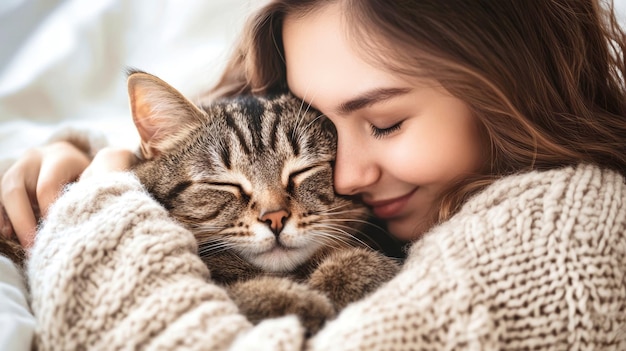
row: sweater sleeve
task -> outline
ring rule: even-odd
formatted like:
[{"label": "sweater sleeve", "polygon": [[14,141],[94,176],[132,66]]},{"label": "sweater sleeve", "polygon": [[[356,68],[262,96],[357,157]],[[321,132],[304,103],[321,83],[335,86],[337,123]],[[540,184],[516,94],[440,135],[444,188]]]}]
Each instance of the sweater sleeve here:
[{"label": "sweater sleeve", "polygon": [[207,282],[209,272],[196,254],[196,246],[192,234],[170,220],[165,210],[150,198],[133,174],[119,173],[78,182],[70,186],[53,206],[35,241],[28,264],[28,272],[32,293],[32,307],[38,321],[37,345],[40,350],[128,350],[223,349],[238,335],[250,327],[223,290]]},{"label": "sweater sleeve", "polygon": [[505,178],[468,202],[456,216],[435,228],[412,246],[408,259],[399,275],[368,297],[349,306],[307,342],[296,318],[290,316],[267,320],[252,328],[221,288],[209,282],[209,273],[197,256],[192,234],[168,219],[166,212],[143,191],[137,180],[129,174],[118,174],[106,179],[82,181],[70,187],[52,209],[35,242],[28,267],[35,313],[39,324],[37,341],[40,349],[142,349],[321,350],[562,349],[626,350],[626,272],[626,217],[624,180],[619,175],[588,166]]},{"label": "sweater sleeve", "polygon": [[623,176],[586,164],[574,168],[532,173],[504,178],[470,200],[457,215],[433,229],[412,247],[402,273],[368,298],[350,306],[312,340],[315,349],[361,350],[365,349],[422,350],[557,350],[626,350],[626,187]]}]

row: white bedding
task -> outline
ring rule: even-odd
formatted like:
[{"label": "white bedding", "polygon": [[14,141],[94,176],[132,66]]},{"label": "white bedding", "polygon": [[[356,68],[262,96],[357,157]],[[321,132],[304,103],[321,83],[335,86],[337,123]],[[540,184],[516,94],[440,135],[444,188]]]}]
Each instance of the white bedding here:
[{"label": "white bedding", "polygon": [[[42,144],[56,132],[69,126],[97,131],[113,145],[136,148],[138,138],[129,113],[125,74],[126,67],[133,67],[158,75],[192,98],[212,83],[217,76],[249,11],[262,1],[256,0],[0,0],[0,175],[11,162],[28,148]],[[16,269],[8,259],[0,257],[0,350],[30,350],[35,323],[26,303],[25,288]]]},{"label": "white bedding", "polygon": [[126,93],[125,70],[129,66],[158,75],[192,98],[215,80],[249,12],[264,1],[253,0],[1,0],[0,5],[0,160],[17,157],[27,148],[43,143],[55,131],[67,125],[101,131],[111,144],[132,147],[136,146],[137,136],[130,118]]},{"label": "white bedding", "polygon": [[[111,144],[132,147],[137,144],[137,136],[129,115],[124,72],[127,67],[133,67],[158,75],[192,98],[215,80],[248,13],[267,0],[0,0],[0,171],[4,159],[17,157],[27,148],[43,143],[56,130],[67,125],[101,131]],[[614,0],[619,13],[626,14],[626,0]]]}]

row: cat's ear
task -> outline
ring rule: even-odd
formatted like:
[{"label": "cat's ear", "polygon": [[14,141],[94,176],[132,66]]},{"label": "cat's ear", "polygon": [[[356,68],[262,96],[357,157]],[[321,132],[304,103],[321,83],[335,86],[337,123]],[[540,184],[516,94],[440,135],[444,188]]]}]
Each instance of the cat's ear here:
[{"label": "cat's ear", "polygon": [[142,72],[135,71],[130,73],[127,81],[130,104],[133,120],[141,138],[141,151],[144,158],[151,159],[169,149],[187,136],[190,131],[202,123],[204,113],[178,91],[162,80],[155,76]]}]

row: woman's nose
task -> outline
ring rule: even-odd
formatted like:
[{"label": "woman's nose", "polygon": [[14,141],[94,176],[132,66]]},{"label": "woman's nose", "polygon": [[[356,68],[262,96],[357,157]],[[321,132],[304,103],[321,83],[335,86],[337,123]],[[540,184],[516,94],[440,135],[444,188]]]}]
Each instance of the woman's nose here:
[{"label": "woman's nose", "polygon": [[337,145],[337,152],[334,173],[334,185],[337,193],[347,195],[354,195],[364,191],[370,185],[374,183],[378,178],[379,171],[376,165],[373,153],[369,152],[367,148],[363,148],[357,143],[345,139],[342,143],[341,138]]}]

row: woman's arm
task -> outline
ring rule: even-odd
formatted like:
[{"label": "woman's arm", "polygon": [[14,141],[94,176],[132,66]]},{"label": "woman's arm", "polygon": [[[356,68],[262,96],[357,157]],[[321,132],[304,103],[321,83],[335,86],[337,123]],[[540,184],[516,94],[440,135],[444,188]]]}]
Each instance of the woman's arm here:
[{"label": "woman's arm", "polygon": [[626,324],[626,289],[624,276],[626,241],[624,234],[626,218],[624,179],[614,174],[589,166],[525,175],[500,182],[470,201],[456,217],[437,227],[412,247],[407,263],[399,275],[369,297],[350,306],[307,342],[297,319],[290,317],[268,320],[253,328],[238,311],[222,289],[208,281],[209,273],[196,254],[193,235],[169,219],[166,212],[151,199],[132,175],[123,173],[83,180],[71,186],[53,207],[32,249],[29,271],[35,313],[40,324],[38,346],[42,349],[73,349],[81,346],[91,349],[173,349],[177,348],[299,350],[304,348],[317,350],[396,349],[483,349],[561,347],[565,349],[587,348],[615,350],[625,345],[626,335],[618,333]]},{"label": "woman's arm", "polygon": [[[192,234],[168,218],[167,212],[147,195],[136,178],[126,172],[83,180],[71,186],[51,209],[47,220],[38,235],[31,253],[29,273],[33,296],[33,308],[40,324],[38,346],[43,350],[58,348],[71,349],[85,345],[88,349],[147,348],[172,349],[194,345],[208,349],[301,350],[304,344],[303,331],[297,319],[289,317],[265,321],[253,329],[228,298],[222,289],[208,282],[209,273],[196,254],[196,247]],[[461,291],[468,299],[470,292],[457,284],[465,279],[446,266],[450,264],[439,250],[432,249],[422,259],[432,266],[415,265],[416,259],[397,278],[370,298],[344,311],[337,321],[331,322],[308,347],[319,350],[338,349],[361,349],[369,345],[384,347],[396,344],[408,336],[417,335],[429,338],[418,341],[433,345],[445,342],[436,336],[445,333],[453,316],[447,304],[434,304],[438,301],[456,301]],[[466,330],[468,314],[460,313],[456,324]],[[455,307],[466,313],[468,304]],[[405,347],[412,348],[416,340],[409,340]]]},{"label": "woman's arm", "polygon": [[32,306],[40,325],[37,341],[40,349],[133,349],[160,348],[171,349],[193,345],[209,349],[224,349],[238,334],[250,327],[244,317],[236,313],[236,307],[219,287],[207,283],[208,271],[196,254],[196,245],[192,234],[170,220],[166,211],[147,195],[135,177],[127,173],[110,173],[103,177],[95,176],[72,185],[52,208],[47,219],[38,235],[32,251],[28,269],[33,298]]}]

